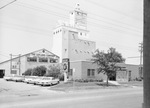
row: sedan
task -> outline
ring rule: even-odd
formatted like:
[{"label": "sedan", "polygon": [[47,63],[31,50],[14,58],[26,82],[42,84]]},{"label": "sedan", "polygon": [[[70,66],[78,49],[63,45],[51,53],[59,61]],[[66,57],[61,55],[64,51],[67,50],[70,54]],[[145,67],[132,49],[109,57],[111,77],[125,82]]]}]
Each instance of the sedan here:
[{"label": "sedan", "polygon": [[22,82],[24,80],[24,76],[14,76],[12,80],[18,82]]},{"label": "sedan", "polygon": [[4,79],[7,81],[12,81],[13,77],[14,76],[4,76]]},{"label": "sedan", "polygon": [[39,80],[37,84],[41,85],[42,86],[50,85],[57,84],[59,83],[59,79],[55,79],[52,77],[46,77],[44,78],[40,80]]}]

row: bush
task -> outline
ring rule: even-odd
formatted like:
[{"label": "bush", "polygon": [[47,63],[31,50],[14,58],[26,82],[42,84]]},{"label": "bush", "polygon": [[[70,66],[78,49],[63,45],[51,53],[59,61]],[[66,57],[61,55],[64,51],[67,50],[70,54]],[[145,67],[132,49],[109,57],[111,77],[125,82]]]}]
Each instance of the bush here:
[{"label": "bush", "polygon": [[103,79],[75,79],[75,82],[82,82],[80,83],[84,82],[86,83],[89,82],[103,82]]},{"label": "bush", "polygon": [[21,75],[25,75],[30,76],[32,74],[32,70],[34,69],[28,69]]},{"label": "bush", "polygon": [[47,68],[44,66],[39,66],[35,67],[32,71],[32,75],[35,76],[44,76],[46,73]]},{"label": "bush", "polygon": [[64,81],[64,74],[61,74],[58,76],[60,81]]},{"label": "bush", "polygon": [[49,66],[49,68],[46,74],[44,75],[50,77],[58,78],[61,73],[60,72],[60,66],[59,65],[55,66],[56,65],[52,66]]}]

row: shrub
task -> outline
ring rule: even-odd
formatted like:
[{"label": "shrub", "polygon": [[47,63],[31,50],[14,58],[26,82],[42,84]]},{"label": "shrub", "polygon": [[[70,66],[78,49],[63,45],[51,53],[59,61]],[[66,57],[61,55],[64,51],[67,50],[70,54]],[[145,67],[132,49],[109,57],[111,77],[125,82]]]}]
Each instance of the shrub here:
[{"label": "shrub", "polygon": [[64,81],[64,74],[60,74],[58,77],[60,81]]},{"label": "shrub", "polygon": [[60,72],[60,66],[59,65],[55,66],[56,65],[52,66],[49,66],[49,68],[46,74],[44,75],[50,77],[58,78],[61,73]]},{"label": "shrub", "polygon": [[35,67],[32,71],[32,75],[35,76],[44,76],[46,73],[47,68],[44,66],[39,66]]},{"label": "shrub", "polygon": [[30,76],[32,73],[32,69],[30,69],[32,68],[28,69],[21,75],[25,75]]}]

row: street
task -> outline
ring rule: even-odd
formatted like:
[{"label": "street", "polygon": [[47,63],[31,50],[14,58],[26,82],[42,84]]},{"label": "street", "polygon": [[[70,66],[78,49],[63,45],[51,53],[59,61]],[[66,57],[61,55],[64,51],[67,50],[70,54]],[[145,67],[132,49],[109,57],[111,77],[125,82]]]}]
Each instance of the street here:
[{"label": "street", "polygon": [[[116,89],[118,88],[108,89],[100,89],[90,90],[76,91],[66,92],[58,91],[54,91],[50,90],[50,87],[45,87],[45,88],[37,86],[36,85],[34,89],[32,89],[32,92],[22,91],[22,96],[21,94],[13,95],[7,95],[0,93],[2,94],[0,100],[0,108],[50,108],[48,107],[57,108],[142,108],[143,96],[143,89],[144,88],[135,86],[135,87],[122,88]],[[17,84],[30,87],[29,86],[33,87],[34,86],[20,83],[16,83]],[[7,82],[10,83],[14,83],[15,86],[15,83],[16,82]],[[36,90],[39,89],[38,91]]]}]

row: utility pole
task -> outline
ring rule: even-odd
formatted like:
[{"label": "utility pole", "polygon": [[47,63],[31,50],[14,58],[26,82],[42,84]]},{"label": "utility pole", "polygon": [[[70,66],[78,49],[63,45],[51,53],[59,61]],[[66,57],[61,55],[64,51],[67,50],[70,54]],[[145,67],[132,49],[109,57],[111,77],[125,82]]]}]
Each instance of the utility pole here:
[{"label": "utility pole", "polygon": [[12,72],[12,54],[10,54],[10,75]]},{"label": "utility pole", "polygon": [[144,101],[143,108],[150,108],[150,0],[144,0],[144,30],[143,41],[144,39],[143,44],[143,66],[144,74],[144,78],[143,82],[144,81],[143,85],[144,85],[143,93],[144,95],[143,97]]},{"label": "utility pole", "polygon": [[[17,69],[18,70],[19,76],[21,74],[21,61],[20,61],[21,54],[18,55],[12,55],[12,54],[10,54],[10,72],[12,74],[12,69],[14,69],[14,67],[12,66],[12,62],[14,59],[13,59],[13,56],[15,56],[16,57],[17,56],[17,62],[16,62],[16,66],[15,69]],[[18,68],[17,68],[17,65],[18,65]],[[13,67],[13,68],[12,67]]]},{"label": "utility pole", "polygon": [[21,61],[20,60],[21,54],[19,54],[19,61],[18,59],[19,65],[19,76],[21,73]]},{"label": "utility pole", "polygon": [[143,74],[142,67],[142,63],[143,51],[143,43],[138,43],[140,44],[139,49],[140,54],[140,58],[139,71],[139,76],[140,78],[144,76],[143,75],[142,72]]}]

